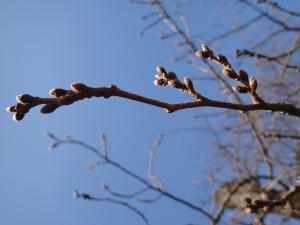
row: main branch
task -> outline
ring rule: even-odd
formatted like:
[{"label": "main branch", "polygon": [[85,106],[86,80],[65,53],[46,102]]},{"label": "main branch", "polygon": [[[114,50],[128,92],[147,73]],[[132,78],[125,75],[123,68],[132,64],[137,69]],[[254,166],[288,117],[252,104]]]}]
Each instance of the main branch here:
[{"label": "main branch", "polygon": [[[61,106],[70,105],[77,101],[93,97],[102,97],[107,98],[115,96],[135,101],[154,106],[164,109],[170,113],[180,110],[203,107],[213,107],[229,109],[245,112],[257,110],[265,110],[273,112],[280,112],[289,115],[300,117],[300,109],[290,104],[278,103],[241,104],[230,103],[212,100],[202,96],[200,99],[192,102],[187,102],[172,104],[149,98],[129,92],[120,89],[114,85],[110,87],[96,87],[98,88],[89,87],[81,83],[73,83],[71,86],[73,90],[53,89],[49,93],[54,97],[50,98],[35,97],[27,94],[17,96],[18,104],[8,107],[7,110],[14,113],[14,120],[19,121],[23,119],[26,113],[35,106],[44,105],[41,109],[41,113],[51,113]],[[60,92],[64,92],[64,95],[60,95]]]}]

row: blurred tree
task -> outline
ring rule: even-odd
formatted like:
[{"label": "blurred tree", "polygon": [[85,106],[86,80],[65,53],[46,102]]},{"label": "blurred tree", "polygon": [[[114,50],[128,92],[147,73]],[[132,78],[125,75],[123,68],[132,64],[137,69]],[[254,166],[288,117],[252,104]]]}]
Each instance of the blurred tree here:
[{"label": "blurred tree", "polygon": [[[105,164],[109,164],[139,182],[143,187],[133,193],[118,193],[105,183],[101,186],[112,196],[103,198],[98,198],[86,193],[74,192],[75,197],[96,201],[107,201],[121,205],[136,213],[147,225],[150,221],[137,207],[130,204],[127,200],[136,198],[140,203],[153,203],[164,197],[199,213],[207,220],[207,224],[297,224],[300,217],[300,202],[299,171],[300,150],[299,145],[300,137],[299,120],[300,116],[299,99],[300,84],[298,78],[300,71],[299,57],[300,39],[300,5],[298,1],[288,1],[251,0],[219,1],[183,0],[172,6],[157,0],[131,0],[132,4],[149,6],[149,14],[143,15],[142,19],[149,22],[139,34],[144,35],[150,30],[163,23],[167,26],[160,34],[161,40],[172,40],[179,51],[178,55],[171,59],[173,63],[183,61],[200,72],[197,77],[181,77],[161,66],[157,66],[154,84],[160,86],[170,86],[192,97],[194,101],[172,104],[125,91],[116,86],[93,88],[81,83],[73,83],[70,90],[58,88],[49,90],[52,98],[35,97],[27,94],[17,96],[17,104],[7,109],[14,114],[14,120],[19,121],[35,106],[42,105],[41,113],[52,113],[58,108],[86,98],[97,97],[109,98],[115,96],[136,101],[165,109],[169,113],[185,109],[207,107],[216,107],[222,110],[208,114],[199,114],[194,117],[195,120],[206,120],[208,125],[203,131],[212,133],[216,140],[210,145],[218,152],[219,163],[208,166],[209,174],[202,175],[211,178],[206,190],[213,191],[206,195],[210,200],[202,199],[200,204],[191,202],[169,192],[154,172],[153,168],[156,151],[162,141],[163,135],[159,137],[156,143],[149,151],[148,179],[141,177],[109,157],[106,136],[102,136],[102,151],[69,137],[65,139],[61,139],[52,134],[48,135],[54,141],[52,149],[61,144],[72,144],[79,145],[92,152],[99,158],[98,162],[90,165],[90,169]],[[203,93],[195,88],[195,83],[199,81],[203,84],[213,81],[215,85],[209,98]],[[190,20],[207,20],[207,27],[198,28],[196,23],[190,26]],[[200,3],[202,8],[194,7],[195,13],[185,14],[185,9]],[[143,195],[147,192],[152,192],[156,194],[154,198],[148,199]],[[227,52],[233,50],[227,46],[235,46],[235,59]],[[210,12],[211,18],[204,18],[201,12],[206,11]],[[225,52],[227,56],[219,54],[215,52]]]}]

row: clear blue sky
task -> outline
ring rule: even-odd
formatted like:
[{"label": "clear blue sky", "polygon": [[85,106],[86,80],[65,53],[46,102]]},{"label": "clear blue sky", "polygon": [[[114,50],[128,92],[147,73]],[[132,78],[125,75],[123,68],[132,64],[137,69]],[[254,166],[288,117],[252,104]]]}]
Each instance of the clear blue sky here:
[{"label": "clear blue sky", "polygon": [[[122,192],[130,192],[141,186],[113,169],[106,166],[90,171],[84,166],[97,160],[93,155],[75,146],[63,146],[50,153],[46,148],[51,142],[45,135],[47,130],[62,138],[68,135],[100,148],[100,135],[106,132],[109,142],[109,149],[111,157],[142,176],[147,176],[147,147],[152,146],[161,132],[165,132],[166,136],[159,150],[155,168],[169,191],[196,203],[201,197],[200,187],[192,184],[193,180],[201,176],[200,172],[214,156],[207,156],[209,137],[201,136],[197,133],[171,132],[165,131],[196,125],[191,117],[197,113],[189,111],[168,114],[157,108],[114,98],[108,100],[94,99],[76,103],[69,107],[64,107],[49,115],[41,115],[38,109],[32,110],[21,123],[13,123],[10,114],[4,111],[5,107],[15,103],[15,95],[25,93],[46,97],[50,88],[57,87],[68,88],[73,81],[82,82],[92,86],[104,86],[115,84],[126,90],[167,101],[176,102],[190,99],[169,88],[160,88],[152,85],[155,72],[155,66],[161,64],[179,73],[181,77],[187,74],[194,76],[198,74],[183,63],[172,65],[169,60],[177,51],[171,43],[166,43],[159,40],[158,31],[163,30],[161,25],[146,33],[144,38],[139,37],[139,32],[147,23],[139,18],[150,11],[149,7],[129,5],[127,1],[65,0],[0,0],[0,107],[0,121],[2,125],[0,160],[0,224],[7,225],[29,224],[34,225],[86,225],[106,224],[113,225],[140,225],[142,220],[125,208],[107,203],[94,203],[72,198],[73,189],[100,197],[109,195],[99,187],[102,181],[106,181],[113,188]],[[151,224],[169,224],[178,225],[190,222],[201,223],[201,216],[194,212],[165,199],[151,205],[136,204],[148,217]],[[209,95],[209,85],[201,88]],[[197,126],[202,126],[206,122],[197,121]],[[205,21],[197,21],[205,29]]]}]

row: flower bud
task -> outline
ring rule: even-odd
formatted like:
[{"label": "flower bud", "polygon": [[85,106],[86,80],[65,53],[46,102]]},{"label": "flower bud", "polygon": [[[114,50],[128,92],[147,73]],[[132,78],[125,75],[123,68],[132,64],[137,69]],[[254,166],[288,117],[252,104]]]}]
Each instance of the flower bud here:
[{"label": "flower bud", "polygon": [[201,46],[203,52],[211,52],[211,51],[207,45],[203,44]]},{"label": "flower bud", "polygon": [[171,72],[164,74],[164,78],[167,80],[173,80],[178,79],[176,74],[174,72]]},{"label": "flower bud", "polygon": [[164,67],[158,65],[157,67],[156,65],[156,70],[158,73],[159,74],[167,74],[167,73]]},{"label": "flower bud", "polygon": [[158,79],[154,80],[153,84],[154,82],[154,86],[155,85],[159,86],[166,85],[166,81],[163,79]]},{"label": "flower bud", "polygon": [[67,90],[60,88],[54,88],[50,90],[49,93],[51,96],[56,97],[60,97],[65,96],[68,92]]},{"label": "flower bud", "polygon": [[248,73],[246,71],[242,70],[240,70],[239,73],[239,75],[242,81],[243,79],[244,82],[248,82],[249,78],[248,77]]},{"label": "flower bud", "polygon": [[184,83],[187,88],[192,91],[194,90],[193,83],[188,77],[185,77],[184,79]]},{"label": "flower bud", "polygon": [[229,65],[229,63],[226,57],[225,56],[220,54],[219,56],[218,54],[218,59],[220,63],[225,65]]},{"label": "flower bud", "polygon": [[209,52],[207,52],[199,50],[196,52],[196,56],[200,57],[201,58],[210,59],[212,56],[213,55]]},{"label": "flower bud", "polygon": [[34,97],[28,94],[24,94],[16,96],[16,99],[18,102],[26,104],[31,103],[34,101]]},{"label": "flower bud", "polygon": [[228,76],[231,71],[231,70],[227,68],[223,68],[223,74],[227,76]]},{"label": "flower bud", "polygon": [[24,104],[20,103],[17,103],[15,106],[15,110],[18,111],[23,111],[24,109]]},{"label": "flower bud", "polygon": [[16,123],[17,122],[23,119],[25,115],[25,113],[21,112],[16,112],[15,114],[14,112],[13,119]]},{"label": "flower bud", "polygon": [[42,107],[40,111],[42,112],[40,113],[51,113],[56,110],[59,106],[59,105],[51,103],[50,104],[46,104],[46,105]]},{"label": "flower bud", "polygon": [[16,106],[14,105],[12,106],[10,106],[6,108],[6,111],[9,112],[16,112]]},{"label": "flower bud", "polygon": [[88,90],[88,88],[85,84],[81,83],[77,83],[75,82],[71,84],[71,88],[76,91],[79,92],[84,92]]},{"label": "flower bud", "polygon": [[232,86],[232,90],[239,93],[247,93],[248,91],[249,90],[245,87],[243,86],[239,86],[236,85]]},{"label": "flower bud", "polygon": [[249,85],[252,91],[256,91],[257,87],[257,81],[255,77],[251,77],[249,81]]}]

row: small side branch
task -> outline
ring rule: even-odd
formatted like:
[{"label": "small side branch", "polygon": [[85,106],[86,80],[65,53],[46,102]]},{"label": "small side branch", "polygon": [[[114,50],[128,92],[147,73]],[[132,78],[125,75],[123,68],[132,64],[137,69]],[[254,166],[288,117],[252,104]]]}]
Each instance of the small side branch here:
[{"label": "small side branch", "polygon": [[291,54],[295,51],[292,51],[292,53],[287,53],[277,56],[270,56],[263,54],[252,51],[246,50],[248,49],[244,49],[242,50],[238,50],[236,51],[236,55],[237,57],[244,56],[252,57],[258,59],[262,59],[266,60],[270,62],[272,62],[272,61],[280,65],[281,65],[286,68],[295,70],[298,72],[300,72],[300,66],[292,65],[281,62],[279,58],[281,58],[290,54]]},{"label": "small side branch", "polygon": [[137,215],[143,220],[146,225],[149,225],[149,222],[145,215],[139,210],[128,203],[123,201],[118,200],[106,197],[101,198],[97,198],[90,195],[86,193],[79,193],[77,190],[76,192],[75,190],[74,195],[77,198],[81,198],[85,200],[95,201],[100,202],[109,202],[126,207],[127,208],[133,212]]},{"label": "small side branch", "polygon": [[257,0],[257,3],[263,3],[268,5],[274,9],[276,9],[280,11],[288,14],[292,16],[300,17],[300,13],[290,10],[287,9],[283,7],[278,3],[273,1],[265,0]]}]

